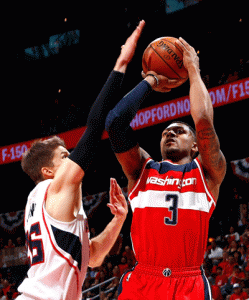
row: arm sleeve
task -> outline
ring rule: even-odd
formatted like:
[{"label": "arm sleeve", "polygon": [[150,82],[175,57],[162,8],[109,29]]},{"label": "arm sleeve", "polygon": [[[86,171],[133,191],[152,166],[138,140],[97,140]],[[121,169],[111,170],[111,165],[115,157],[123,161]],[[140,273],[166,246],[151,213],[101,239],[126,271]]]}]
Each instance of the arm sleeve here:
[{"label": "arm sleeve", "polygon": [[115,106],[115,108],[110,111],[106,119],[105,126],[108,133],[112,148],[115,153],[120,153],[125,152],[137,145],[136,137],[130,125],[131,121],[135,116],[145,98],[152,92],[152,88],[148,82],[143,80]]},{"label": "arm sleeve", "polygon": [[104,128],[105,124],[105,120],[108,113],[111,108],[115,105],[114,100],[118,99],[119,93],[122,83],[124,76],[124,74],[116,71],[112,71],[94,103],[93,104],[90,110],[87,121],[87,128],[85,132],[79,141],[77,145],[70,155],[69,154],[69,159],[73,160],[76,163],[85,171],[88,169],[93,160],[95,154],[99,145]]}]

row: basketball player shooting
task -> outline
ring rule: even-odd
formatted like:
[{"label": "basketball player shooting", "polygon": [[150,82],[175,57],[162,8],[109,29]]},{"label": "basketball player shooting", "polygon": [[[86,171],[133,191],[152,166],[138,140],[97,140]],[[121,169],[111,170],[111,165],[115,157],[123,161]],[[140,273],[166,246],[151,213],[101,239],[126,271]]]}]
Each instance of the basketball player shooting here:
[{"label": "basketball player shooting", "polygon": [[127,40],[121,51],[114,68],[92,107],[87,120],[87,128],[71,155],[67,150],[63,140],[58,137],[54,137],[44,141],[38,141],[26,152],[22,160],[22,168],[33,180],[37,186],[31,191],[26,205],[24,222],[29,256],[31,266],[25,279],[18,289],[21,294],[17,300],[43,299],[48,300],[82,300],[82,287],[88,265],[92,267],[100,266],[114,244],[119,234],[128,212],[126,201],[119,186],[115,180],[111,178],[110,201],[108,205],[114,217],[101,234],[89,241],[89,232],[87,224],[87,219],[82,206],[82,193],[81,186],[85,173],[93,160],[95,153],[100,142],[107,114],[114,105],[127,67],[133,56],[145,22],[141,21],[133,33]]},{"label": "basketball player shooting", "polygon": [[185,123],[178,121],[173,122],[163,131],[160,144],[161,148],[162,162],[155,162],[146,151],[139,147],[134,133],[129,125],[139,108],[143,100],[154,90],[161,92],[169,92],[172,88],[177,86],[177,82],[166,78],[151,71],[143,75],[144,80],[122,99],[108,115],[106,121],[106,126],[113,149],[128,180],[129,199],[133,213],[133,218],[131,228],[131,235],[134,251],[138,262],[133,271],[126,273],[122,278],[119,289],[119,300],[129,299],[144,300],[158,299],[169,300],[211,299],[211,290],[201,266],[203,262],[207,239],[210,216],[215,208],[219,193],[219,189],[226,173],[226,161],[220,149],[219,141],[213,125],[213,108],[209,94],[200,76],[199,59],[194,49],[184,39],[179,38],[176,42],[183,52],[183,63],[188,72],[190,84],[190,110],[195,126],[195,130]]}]

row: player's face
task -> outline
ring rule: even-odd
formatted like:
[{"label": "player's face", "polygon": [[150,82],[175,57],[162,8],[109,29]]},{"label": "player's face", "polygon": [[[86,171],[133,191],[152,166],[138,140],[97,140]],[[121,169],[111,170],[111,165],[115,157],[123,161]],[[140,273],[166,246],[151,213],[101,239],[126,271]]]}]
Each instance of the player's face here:
[{"label": "player's face", "polygon": [[66,157],[67,158],[69,155],[69,153],[67,149],[62,146],[59,146],[59,147],[55,149],[54,153],[53,162],[53,166],[52,168],[53,170],[54,175],[55,173],[58,169]]},{"label": "player's face", "polygon": [[169,159],[175,162],[179,161],[184,158],[188,156],[192,157],[193,151],[197,151],[197,145],[191,132],[188,126],[180,123],[174,123],[169,126],[163,131],[160,145],[161,147],[161,152],[163,160]]}]

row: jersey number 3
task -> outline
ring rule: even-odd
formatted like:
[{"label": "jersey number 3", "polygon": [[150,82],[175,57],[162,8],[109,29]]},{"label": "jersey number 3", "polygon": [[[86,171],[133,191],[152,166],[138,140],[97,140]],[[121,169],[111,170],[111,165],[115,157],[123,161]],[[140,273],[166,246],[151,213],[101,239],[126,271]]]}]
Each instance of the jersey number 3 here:
[{"label": "jersey number 3", "polygon": [[44,262],[44,251],[43,242],[41,238],[39,240],[39,236],[41,236],[41,234],[40,223],[38,222],[33,224],[32,224],[30,228],[30,232],[28,234],[28,231],[26,236],[27,240],[27,243],[31,254],[31,258],[30,259],[31,265],[39,264]]},{"label": "jersey number 3", "polygon": [[178,220],[178,195],[174,194],[167,194],[166,197],[166,201],[172,201],[172,206],[168,207],[169,211],[172,211],[172,215],[171,219],[167,217],[164,218],[164,221],[166,225],[176,225]]}]

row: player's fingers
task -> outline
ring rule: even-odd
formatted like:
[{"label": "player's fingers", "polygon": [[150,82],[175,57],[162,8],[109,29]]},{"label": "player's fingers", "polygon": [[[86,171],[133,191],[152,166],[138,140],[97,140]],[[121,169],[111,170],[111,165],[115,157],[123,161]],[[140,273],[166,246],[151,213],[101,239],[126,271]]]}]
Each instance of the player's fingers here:
[{"label": "player's fingers", "polygon": [[178,38],[180,39],[176,40],[177,45],[181,48],[183,52],[188,51],[190,51],[190,47],[192,47],[182,38]]},{"label": "player's fingers", "polygon": [[176,79],[167,79],[167,87],[174,87],[178,82],[178,80]]},{"label": "player's fingers", "polygon": [[180,36],[179,40],[184,46],[187,50],[190,50],[191,46],[181,37]]},{"label": "player's fingers", "polygon": [[122,192],[121,188],[117,182],[116,183],[117,192],[120,194],[122,194]]},{"label": "player's fingers", "polygon": [[145,25],[145,21],[143,20],[142,20],[133,32],[131,36],[130,37],[136,45],[136,42],[137,44],[139,38],[140,38],[142,32]]},{"label": "player's fingers", "polygon": [[110,178],[110,193],[109,191],[110,197],[110,201],[112,201],[115,195],[115,189],[113,181],[113,178]]},{"label": "player's fingers", "polygon": [[142,32],[145,25],[145,21],[143,20],[141,21],[140,21],[138,26],[137,27],[134,32],[137,39],[139,38]]},{"label": "player's fingers", "polygon": [[181,51],[186,51],[187,50],[183,43],[178,39],[177,39],[175,43],[183,50]]}]

